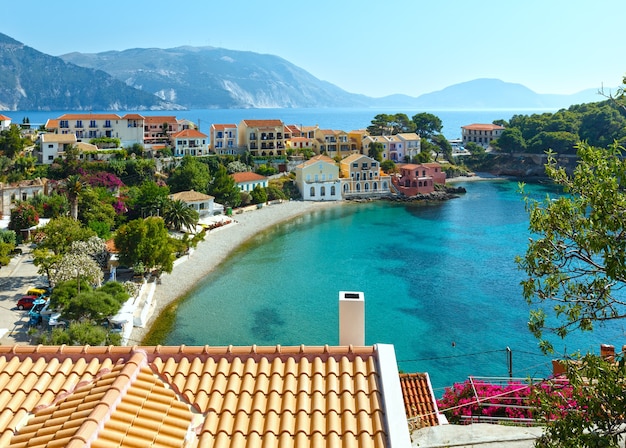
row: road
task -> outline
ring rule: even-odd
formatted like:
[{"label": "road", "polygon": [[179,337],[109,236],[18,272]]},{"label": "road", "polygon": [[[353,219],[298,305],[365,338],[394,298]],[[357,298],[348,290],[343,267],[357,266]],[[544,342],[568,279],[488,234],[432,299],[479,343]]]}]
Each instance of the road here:
[{"label": "road", "polygon": [[38,275],[37,267],[33,264],[30,247],[26,245],[20,245],[23,252],[21,256],[13,257],[9,265],[0,268],[0,345],[30,344],[28,333],[28,311],[19,311],[16,307],[17,300],[26,293],[28,289],[37,285],[47,284],[45,277]]}]

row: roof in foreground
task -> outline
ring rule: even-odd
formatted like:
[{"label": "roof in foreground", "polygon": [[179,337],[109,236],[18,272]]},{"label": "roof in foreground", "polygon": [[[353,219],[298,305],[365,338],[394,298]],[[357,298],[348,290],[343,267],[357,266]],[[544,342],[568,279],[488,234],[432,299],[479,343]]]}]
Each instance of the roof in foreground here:
[{"label": "roof in foreground", "polygon": [[[371,447],[404,446],[410,444],[406,419],[399,419],[385,398],[389,391],[385,378],[396,359],[383,359],[390,353],[384,344],[364,347],[280,347],[210,347],[162,346],[150,347],[0,346],[0,445],[14,448],[51,446],[68,447],[169,447],[173,446],[202,447],[313,447],[322,446]],[[406,434],[396,435],[404,426]]]}]

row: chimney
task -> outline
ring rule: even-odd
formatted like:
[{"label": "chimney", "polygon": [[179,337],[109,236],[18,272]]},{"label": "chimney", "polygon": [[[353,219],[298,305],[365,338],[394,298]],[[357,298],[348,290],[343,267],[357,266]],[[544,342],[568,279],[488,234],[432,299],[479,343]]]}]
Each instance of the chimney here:
[{"label": "chimney", "polygon": [[605,344],[601,344],[601,357],[608,361],[612,361],[611,362],[615,360],[615,350],[614,346]]},{"label": "chimney", "polygon": [[357,346],[361,346],[365,345],[365,315],[364,296],[363,292],[359,292],[339,291],[339,344],[343,346],[352,345]]}]

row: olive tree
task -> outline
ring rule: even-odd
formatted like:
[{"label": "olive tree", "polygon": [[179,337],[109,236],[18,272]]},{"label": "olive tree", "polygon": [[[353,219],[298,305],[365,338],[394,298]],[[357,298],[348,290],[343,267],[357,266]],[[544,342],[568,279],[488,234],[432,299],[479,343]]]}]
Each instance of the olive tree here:
[{"label": "olive tree", "polygon": [[[517,258],[517,263],[527,276],[522,282],[524,298],[531,307],[529,329],[538,339],[543,352],[553,352],[553,337],[564,338],[573,331],[592,331],[596,325],[626,317],[626,297],[623,290],[626,285],[626,164],[623,158],[623,149],[615,144],[606,149],[597,148],[582,142],[576,147],[580,162],[571,174],[557,164],[554,154],[548,152],[547,175],[565,191],[557,198],[547,198],[543,201],[532,201],[527,199],[531,236],[525,256]],[[624,421],[626,406],[622,398],[626,395],[624,360],[615,363],[588,354],[577,362],[568,364],[567,376],[572,393],[566,412],[557,412],[563,408],[563,396],[555,393],[539,394],[540,414],[548,419],[545,435],[538,441],[538,446],[547,447],[563,446],[568,447],[616,446],[618,437],[626,432]]]}]

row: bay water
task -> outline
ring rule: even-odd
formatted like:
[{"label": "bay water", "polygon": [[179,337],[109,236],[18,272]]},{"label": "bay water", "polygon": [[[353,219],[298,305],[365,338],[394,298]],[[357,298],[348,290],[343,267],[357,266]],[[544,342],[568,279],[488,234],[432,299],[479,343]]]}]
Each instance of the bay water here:
[{"label": "bay water", "polygon": [[[520,282],[523,278],[514,261],[516,255],[523,255],[528,241],[528,218],[517,182],[493,180],[461,183],[468,192],[455,199],[438,203],[395,203],[383,201],[345,204],[316,211],[261,233],[238,249],[217,269],[207,276],[179,306],[174,328],[165,341],[166,345],[311,345],[338,344],[338,299],[340,290],[364,292],[366,312],[366,344],[385,343],[394,345],[399,366],[403,372],[428,372],[438,396],[444,388],[470,376],[490,376],[543,377],[550,374],[552,357],[541,354],[536,341],[527,329],[529,308],[523,299]],[[578,350],[598,352],[601,342],[621,347],[624,328],[618,323],[556,341],[557,355]],[[541,199],[556,192],[544,185],[528,185],[525,190],[534,198]],[[507,347],[512,355],[512,372],[508,363]]]},{"label": "bay water", "polygon": [[[377,115],[382,113],[386,114],[405,113],[409,118],[418,113],[425,112],[432,113],[441,119],[443,126],[442,133],[449,139],[461,138],[461,126],[477,123],[491,123],[495,120],[500,119],[509,120],[514,114],[523,114],[542,113],[550,110],[450,110],[385,109],[353,108],[305,108],[301,109],[269,108],[262,109],[201,109],[174,111],[107,111],[122,116],[128,113],[139,113],[145,116],[164,115],[173,115],[180,119],[186,119],[196,123],[201,131],[208,135],[210,131],[211,124],[238,124],[244,119],[278,119],[289,125],[293,124],[307,126],[319,125],[323,129],[329,129],[349,131],[359,129],[364,129],[371,124],[372,119]],[[91,113],[87,111],[5,111],[1,113],[10,117],[15,124],[21,124],[26,116],[32,125],[37,127],[46,123],[48,119],[57,118],[66,113]],[[92,111],[92,113],[105,113],[105,111]]]}]

